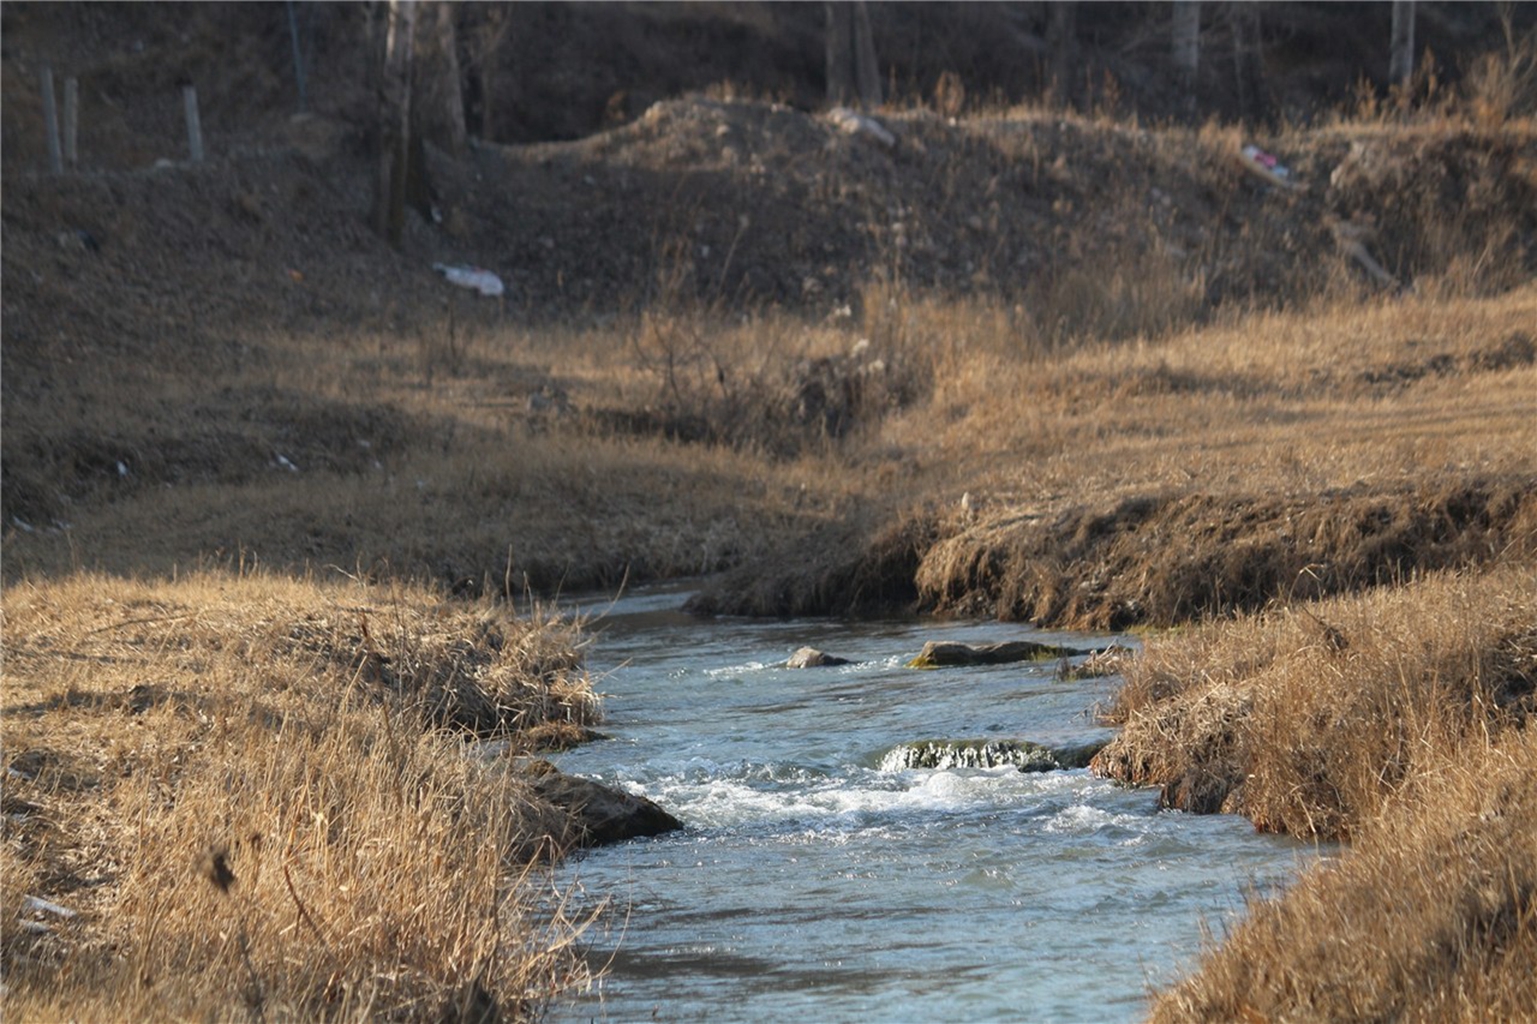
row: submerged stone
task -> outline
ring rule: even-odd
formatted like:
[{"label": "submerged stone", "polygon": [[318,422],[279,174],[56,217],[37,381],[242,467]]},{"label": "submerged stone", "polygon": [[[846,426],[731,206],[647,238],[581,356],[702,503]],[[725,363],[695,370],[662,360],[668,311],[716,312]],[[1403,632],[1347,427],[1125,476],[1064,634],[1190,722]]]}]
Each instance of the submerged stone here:
[{"label": "submerged stone", "polygon": [[831,655],[811,647],[807,646],[800,648],[793,653],[786,663],[786,668],[801,668],[846,665],[850,663],[849,659]]},{"label": "submerged stone", "polygon": [[914,668],[932,668],[952,666],[985,665],[1068,658],[1090,653],[1081,649],[1022,640],[985,644],[975,646],[951,641],[928,641],[918,655],[907,664]]},{"label": "submerged stone", "polygon": [[1025,772],[1052,771],[1087,767],[1094,755],[1104,746],[1103,742],[1056,748],[1026,740],[1012,739],[975,739],[971,740],[926,740],[896,746],[882,758],[879,768],[885,772],[916,768],[986,768],[1011,765]]}]

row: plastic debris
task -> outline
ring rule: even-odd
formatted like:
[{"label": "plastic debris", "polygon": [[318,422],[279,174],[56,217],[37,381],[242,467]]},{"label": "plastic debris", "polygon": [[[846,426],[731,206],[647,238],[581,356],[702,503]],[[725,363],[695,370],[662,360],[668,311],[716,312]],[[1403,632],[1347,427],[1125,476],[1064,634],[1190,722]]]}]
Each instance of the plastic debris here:
[{"label": "plastic debris", "polygon": [[48,913],[67,919],[77,917],[76,912],[51,901],[31,895],[23,895],[23,908],[28,911]]},{"label": "plastic debris", "polygon": [[294,463],[281,453],[275,454],[275,464],[280,467],[296,473],[300,470]]},{"label": "plastic debris", "polygon": [[830,111],[828,115],[831,121],[846,133],[852,135],[863,134],[868,135],[888,148],[893,147],[896,142],[895,136],[876,119],[845,107],[837,107]]},{"label": "plastic debris", "polygon": [[475,290],[486,297],[499,297],[505,294],[505,287],[499,276],[492,272],[479,267],[433,263],[433,269],[444,275],[449,282],[459,286]]},{"label": "plastic debris", "polygon": [[1248,171],[1273,185],[1286,189],[1296,189],[1300,187],[1297,183],[1291,180],[1291,171],[1274,155],[1253,144],[1243,146],[1239,154],[1239,162]]}]

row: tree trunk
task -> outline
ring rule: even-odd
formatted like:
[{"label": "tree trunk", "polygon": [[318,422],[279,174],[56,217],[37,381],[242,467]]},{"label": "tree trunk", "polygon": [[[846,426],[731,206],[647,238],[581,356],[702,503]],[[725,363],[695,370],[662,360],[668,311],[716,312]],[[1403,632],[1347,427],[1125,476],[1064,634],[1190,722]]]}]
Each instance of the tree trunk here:
[{"label": "tree trunk", "polygon": [[1407,85],[1413,75],[1415,5],[1413,0],[1392,0],[1391,45],[1389,76],[1390,82],[1395,85]]},{"label": "tree trunk", "polygon": [[825,42],[827,99],[832,104],[841,106],[851,103],[854,95],[853,56],[852,38],[853,34],[852,14],[847,3],[829,0],[824,4],[826,16]]},{"label": "tree trunk", "polygon": [[467,132],[456,26],[459,10],[458,2],[441,2],[436,5],[438,46],[441,51],[442,67],[443,102],[447,148],[457,158],[464,154],[467,144]]},{"label": "tree trunk", "polygon": [[411,147],[411,71],[416,13],[415,0],[389,0],[383,71],[380,90],[378,190],[376,195],[375,228],[397,248],[403,243],[405,207]]},{"label": "tree trunk", "polygon": [[478,3],[469,8],[479,17],[474,34],[473,59],[474,67],[472,72],[478,110],[477,124],[482,141],[495,142],[495,114],[496,108],[494,88],[496,79],[497,53],[509,30],[508,8],[502,4]]},{"label": "tree trunk", "polygon": [[880,75],[874,46],[873,33],[866,5],[862,0],[829,0],[824,5],[826,13],[826,31],[825,35],[827,94],[829,102],[835,105],[849,105],[857,103],[867,108],[878,107],[882,101]]},{"label": "tree trunk", "polygon": [[1233,36],[1233,52],[1236,92],[1241,116],[1245,118],[1261,118],[1269,114],[1269,105],[1265,92],[1261,54],[1260,7],[1255,3],[1240,2],[1231,4],[1229,10]]},{"label": "tree trunk", "polygon": [[1199,69],[1199,41],[1200,7],[1199,0],[1173,0],[1172,55],[1179,98],[1180,112],[1185,119],[1194,120],[1197,111],[1196,92],[1197,77]]},{"label": "tree trunk", "polygon": [[856,0],[853,4],[854,18],[854,59],[856,79],[860,101],[865,108],[871,110],[879,107],[882,102],[882,86],[873,37],[873,32],[865,0]]},{"label": "tree trunk", "polygon": [[1073,107],[1077,94],[1076,55],[1076,3],[1072,0],[1059,0],[1048,5],[1048,17],[1046,33],[1046,42],[1051,62],[1049,90],[1058,104],[1065,107]]}]

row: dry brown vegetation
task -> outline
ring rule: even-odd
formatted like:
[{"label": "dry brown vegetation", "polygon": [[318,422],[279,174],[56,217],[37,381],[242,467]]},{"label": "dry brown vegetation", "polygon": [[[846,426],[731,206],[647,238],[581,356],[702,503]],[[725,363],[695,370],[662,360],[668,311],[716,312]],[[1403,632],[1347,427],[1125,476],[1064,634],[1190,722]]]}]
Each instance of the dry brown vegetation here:
[{"label": "dry brown vegetation", "polygon": [[1097,772],[1128,781],[1159,784],[1166,807],[1247,814],[1261,829],[1353,842],[1337,859],[1313,869],[1281,897],[1258,901],[1191,976],[1159,997],[1154,1020],[1345,1019],[1482,1020],[1525,1019],[1537,1006],[1531,968],[1537,955],[1537,860],[1532,715],[1537,706],[1537,572],[1528,560],[1488,570],[1440,574],[1355,596],[1305,603],[1149,638],[1109,713],[1124,728],[1093,762]]},{"label": "dry brown vegetation", "polygon": [[1280,898],[1252,901],[1248,914],[1201,963],[1198,971],[1159,997],[1150,1018],[1157,1022],[1278,1020],[1514,1021],[1530,1019],[1537,1004],[1537,829],[1537,743],[1531,730],[1524,728],[1495,743],[1473,736],[1448,759],[1434,761],[1337,860],[1320,863]]},{"label": "dry brown vegetation", "polygon": [[[588,723],[597,709],[571,629],[444,601],[417,590],[213,572],[142,584],[93,574],[12,586],[6,593],[4,738],[6,762],[4,866],[4,920],[7,1016],[17,1019],[482,1018],[489,1010],[525,1017],[585,974],[570,945],[580,927],[549,912],[538,858],[569,842],[567,817],[537,800],[512,759],[467,756],[474,734],[502,735],[544,723]],[[28,909],[32,895],[61,905],[70,916]]]},{"label": "dry brown vegetation", "polygon": [[[1164,1018],[1513,1018],[1536,1015],[1531,712],[1537,641],[1537,150],[1529,41],[1480,61],[1455,95],[1426,82],[1332,122],[1265,133],[1302,188],[1273,190],[1234,165],[1244,129],[1162,126],[1045,108],[886,111],[890,151],[804,111],[716,91],[659,104],[620,127],[577,142],[431,154],[445,218],[412,221],[402,253],[369,235],[367,146],[345,103],[298,121],[254,112],[238,87],[209,91],[209,164],[152,169],[164,114],[133,90],[156,57],[113,57],[88,84],[123,101],[100,110],[100,171],[52,177],[15,168],[38,126],[29,65],[49,9],[7,5],[3,410],[5,669],[4,1011],[18,1019],[233,1016],[480,1019],[488,1007],[521,1017],[584,976],[570,946],[580,925],[536,912],[545,878],[528,864],[572,841],[571,822],[538,802],[512,762],[465,757],[469,736],[569,734],[597,713],[569,627],[467,602],[724,571],[696,607],[757,614],[976,613],[1084,628],[1181,625],[1149,639],[1114,710],[1125,728],[1098,765],[1121,779],[1160,784],[1171,807],[1244,812],[1265,829],[1353,840],[1347,855],[1265,904],[1155,1009]],[[513,289],[501,305],[451,291],[428,267],[434,260],[492,265]],[[11,912],[39,896],[77,913]],[[1361,251],[1380,261],[1391,288],[1362,270]]]},{"label": "dry brown vegetation", "polygon": [[1166,805],[1202,813],[1220,809],[1248,815],[1262,829],[1328,839],[1348,837],[1376,819],[1401,787],[1525,724],[1537,690],[1537,575],[1527,561],[1484,571],[1440,574],[1353,596],[1298,604],[1149,638],[1108,715],[1123,728],[1096,761],[1099,772],[1131,782],[1161,784]]}]

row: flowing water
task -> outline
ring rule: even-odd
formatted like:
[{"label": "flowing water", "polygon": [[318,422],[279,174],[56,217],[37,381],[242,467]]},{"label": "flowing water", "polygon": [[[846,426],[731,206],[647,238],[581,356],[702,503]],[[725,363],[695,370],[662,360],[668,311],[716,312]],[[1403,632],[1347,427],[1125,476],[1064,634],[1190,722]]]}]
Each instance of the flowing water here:
[{"label": "flowing water", "polygon": [[[1271,892],[1315,855],[1313,848],[1256,833],[1242,818],[1157,812],[1155,790],[1122,788],[1078,770],[1028,774],[1011,768],[882,770],[881,759],[896,744],[931,738],[1019,737],[1064,746],[1109,736],[1090,713],[1119,680],[1061,681],[1053,663],[917,671],[903,666],[930,638],[976,643],[1021,638],[1089,648],[1126,638],[1041,632],[1005,624],[700,621],[676,612],[686,594],[654,590],[585,611],[599,615],[588,660],[607,696],[606,739],[555,758],[561,769],[644,793],[687,823],[684,832],[595,850],[567,863],[562,882],[579,893],[570,911],[611,899],[608,925],[588,932],[592,958],[608,972],[590,994],[553,1010],[554,1020],[819,1021],[983,1020],[1110,1021],[1138,1019],[1150,987],[1168,983],[1200,950],[1202,921],[1220,928],[1254,891]],[[779,666],[804,643],[853,660],[846,666],[791,670]]]}]

